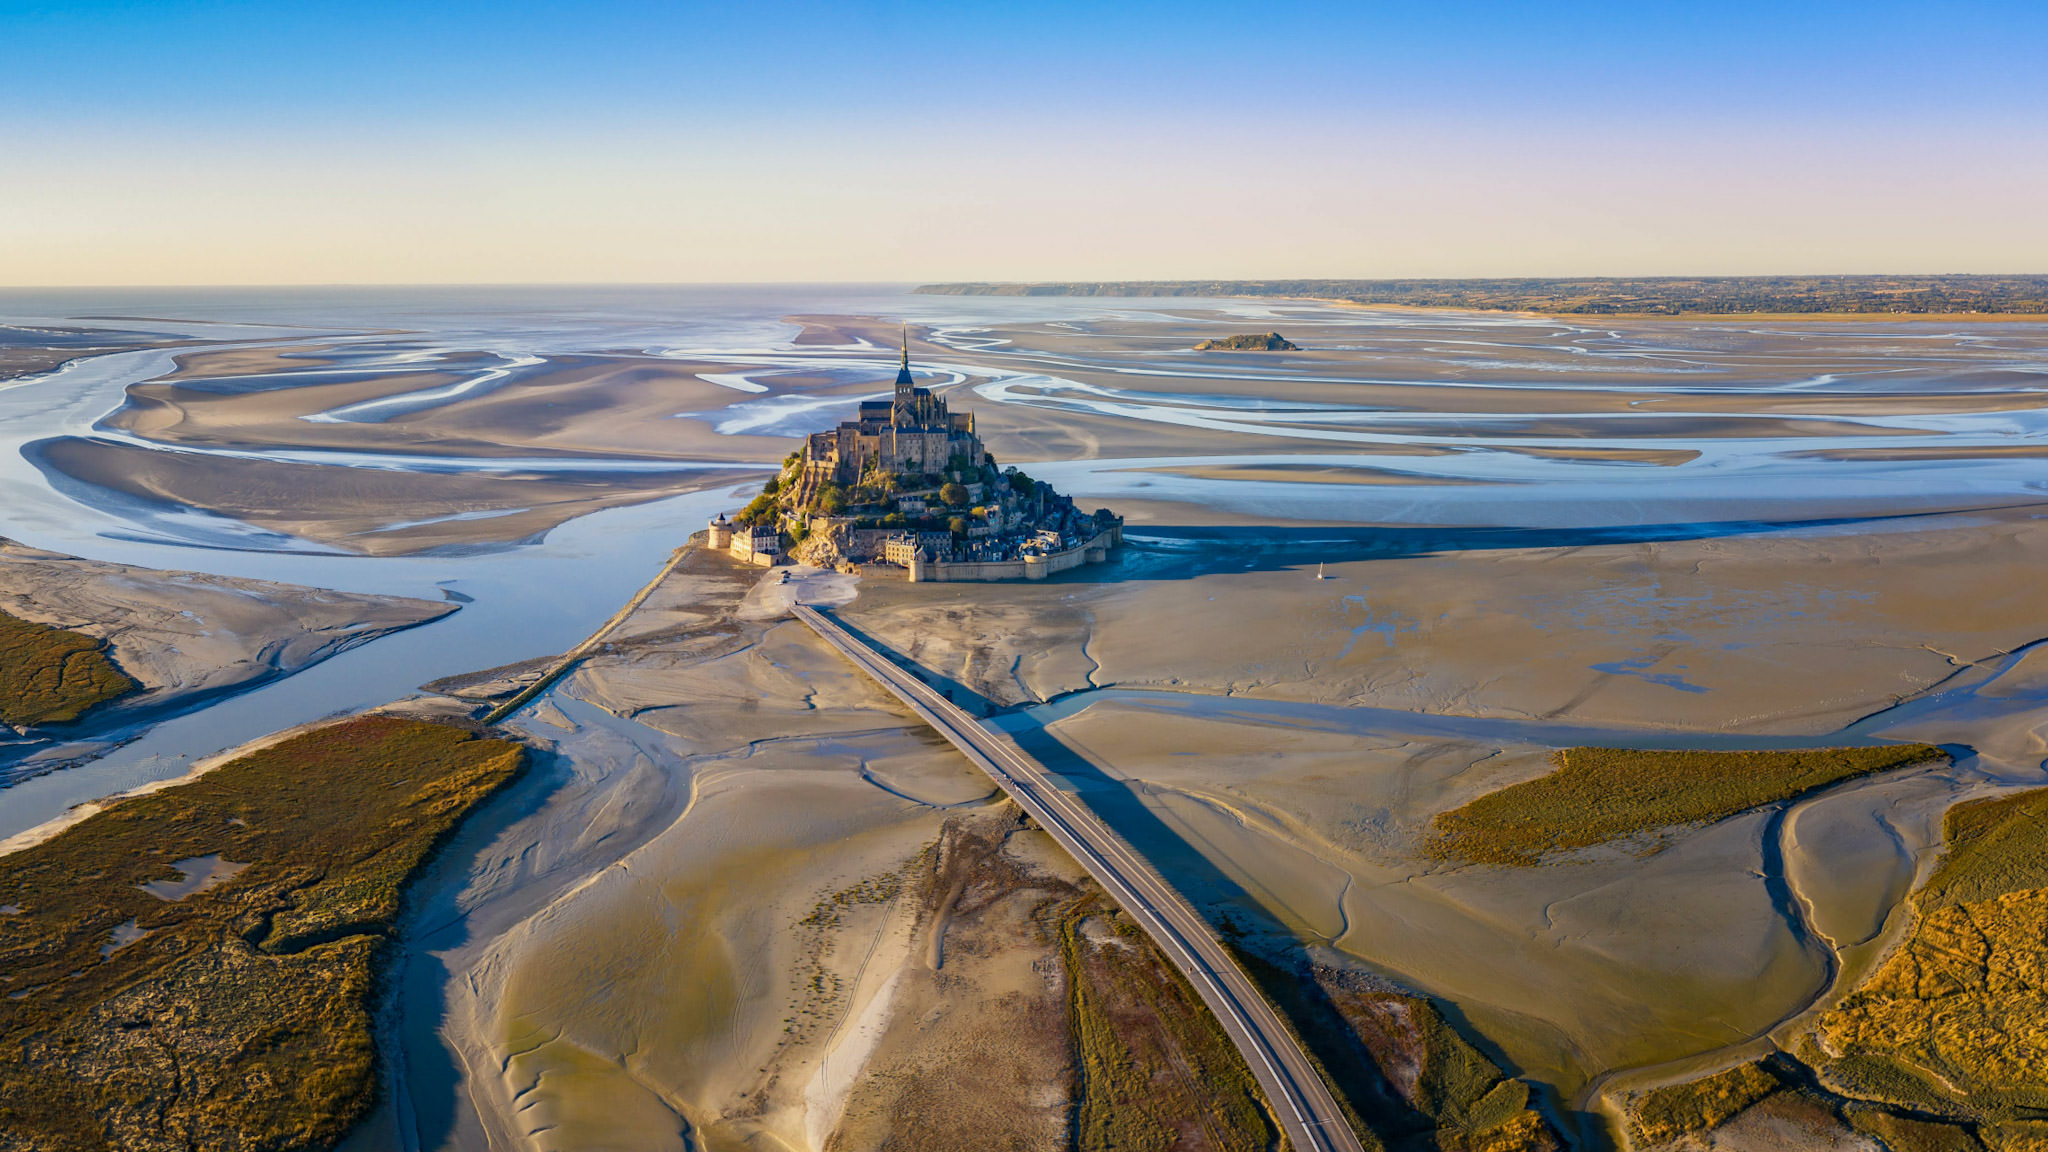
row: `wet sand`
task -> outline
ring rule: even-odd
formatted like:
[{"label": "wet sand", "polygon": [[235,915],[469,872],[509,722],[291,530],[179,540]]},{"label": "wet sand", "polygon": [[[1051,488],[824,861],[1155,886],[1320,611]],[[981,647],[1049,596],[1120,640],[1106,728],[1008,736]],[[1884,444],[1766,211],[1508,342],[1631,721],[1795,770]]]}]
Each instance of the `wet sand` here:
[{"label": "wet sand", "polygon": [[30,325],[0,324],[0,383],[16,378],[54,371],[75,360],[120,351],[154,347],[176,347],[197,342],[165,333],[152,333],[118,329],[89,328],[71,325]]},{"label": "wet sand", "polygon": [[[1154,301],[914,328],[918,378],[968,410],[997,458],[1127,514],[1130,543],[1112,564],[1032,585],[927,585],[807,577],[803,587],[965,699],[977,696],[1193,897],[1284,955],[1330,948],[1441,1001],[1453,1021],[1572,1117],[1611,1087],[1761,1048],[1874,964],[1899,933],[1901,897],[1938,851],[1939,813],[1959,797],[2040,777],[2048,608],[2037,474],[2048,334],[2039,324],[1487,317],[1243,301]],[[959,985],[931,958],[932,921],[891,890],[961,813],[991,816],[988,786],[805,633],[776,620],[784,588],[702,566],[672,581],[616,641],[518,722],[552,757],[452,851],[423,901],[401,992],[401,1093],[364,1140],[416,1127],[424,1147],[763,1146],[871,1146],[906,1101],[906,1079],[940,1077],[919,1046],[1008,1053],[1020,1084],[1046,1086],[1046,1046],[988,1001],[1042,994],[1018,932],[961,959]],[[53,478],[104,507],[128,500],[258,523],[309,544],[379,554],[508,546],[591,509],[739,479],[882,387],[894,368],[895,316],[803,314],[800,334],[672,348],[625,341],[518,353],[505,341],[376,336],[191,354],[90,433],[74,426],[34,450]],[[1418,850],[1435,813],[1545,770],[1544,753],[1563,744],[1781,745],[1880,738],[1937,740],[1958,750],[1952,769],[1889,775],[1698,829],[1533,870],[1444,867]],[[1201,338],[1273,327],[1304,351],[1220,356],[1192,352]]]},{"label": "wet sand", "polygon": [[[1247,927],[1279,955],[1332,949],[1438,1001],[1511,1070],[1541,1083],[1568,1123],[1605,1086],[1759,1045],[1867,968],[1896,928],[1901,897],[1936,846],[1940,811],[1990,780],[2037,774],[2036,658],[2001,656],[2026,644],[2043,607],[2028,573],[2048,539],[2029,515],[1867,529],[1337,560],[1322,582],[1296,557],[1251,549],[1248,562],[1133,544],[1109,570],[1032,585],[938,586],[815,575],[796,586],[967,699],[974,695],[1212,915]],[[584,667],[521,726],[555,752],[555,782],[451,875],[421,931],[406,1002],[411,1103],[446,1146],[706,1146],[771,1139],[791,1148],[864,1147],[889,1127],[908,1075],[937,1076],[922,1041],[992,1045],[1043,1071],[1045,1047],[1000,1048],[1002,1013],[962,1015],[961,986],[932,978],[930,923],[875,886],[908,872],[951,814],[987,810],[989,787],[807,634],[776,618],[790,587],[700,565],[655,595],[608,655]],[[1547,772],[1546,752],[1567,743],[1949,739],[1944,722],[1980,733],[1951,770],[1903,770],[1697,829],[1536,869],[1446,868],[1420,850],[1428,820],[1478,794]],[[1960,667],[2014,735],[2000,744],[1982,721],[1894,706],[1902,697],[1955,691]],[[1038,996],[1030,959],[1014,932],[970,984]],[[830,904],[832,933],[806,936],[805,921]]]},{"label": "wet sand", "polygon": [[1229,465],[1132,469],[1141,472],[1151,472],[1205,479],[1378,485],[1451,484],[1483,483],[1479,481],[1440,478],[1377,467],[1283,463],[1272,463],[1261,465]]},{"label": "wet sand", "polygon": [[[779,618],[789,588],[700,553],[621,628],[607,654],[591,660],[518,724],[549,753],[527,796],[509,797],[501,823],[468,831],[422,894],[421,923],[408,946],[402,1095],[427,1147],[824,1148],[849,1114],[869,1126],[832,1147],[878,1147],[906,1069],[926,1066],[935,1052],[916,1040],[936,1012],[954,1048],[1009,1052],[1012,1070],[1029,1070],[1002,1122],[1043,1135],[1064,1131],[1065,1058],[1058,1028],[1022,1043],[1014,995],[1051,996],[1042,968],[1050,954],[998,911],[955,925],[932,906],[911,882],[950,817],[1002,818],[991,785],[798,624]],[[1018,834],[1008,852],[1060,884],[1080,873],[1035,833]],[[805,591],[828,602],[853,592],[843,577],[814,575]],[[359,1137],[366,1149],[401,1121],[388,1111]],[[934,1091],[950,1076],[972,1083],[963,1066],[934,1072]]]},{"label": "wet sand", "polygon": [[188,510],[259,526],[311,547],[378,556],[481,550],[536,539],[564,521],[609,507],[724,486],[761,474],[747,467],[710,467],[648,472],[543,472],[515,465],[499,470],[441,471],[343,467],[168,452],[85,438],[64,438],[32,448],[32,459],[101,503],[133,500],[170,514]]},{"label": "wet sand", "polygon": [[[1948,331],[1862,320],[1793,325],[1617,319],[1596,324],[1531,317],[1339,309],[1312,302],[1169,301],[1134,307],[1081,304],[1075,319],[914,325],[910,338],[920,380],[972,411],[996,458],[1052,471],[1061,487],[1092,503],[1172,500],[1246,523],[1625,523],[1850,515],[2000,506],[2036,499],[2020,471],[2044,402],[2040,327],[2004,322]],[[792,315],[793,334],[768,347],[543,346],[527,353],[504,341],[375,331],[338,338],[295,337],[180,354],[168,372],[137,382],[91,434],[62,435],[32,448],[54,483],[103,508],[135,501],[260,524],[300,543],[379,555],[514,546],[581,512],[719,484],[773,462],[886,386],[900,329],[893,316]],[[1200,338],[1249,323],[1285,328],[1303,351],[1219,356],[1191,351]],[[1923,464],[1912,483],[1893,464]]]},{"label": "wet sand", "polygon": [[348,593],[184,572],[167,572],[58,555],[0,539],[0,609],[23,619],[65,627],[107,641],[113,661],[142,687],[140,691],[93,710],[77,723],[9,735],[0,742],[0,786],[53,770],[96,754],[157,721],[296,672],[357,645],[438,618],[456,609],[453,604]]},{"label": "wet sand", "polygon": [[[1845,532],[1814,532],[1555,549],[1500,549],[1330,562],[1323,582],[1303,556],[1246,548],[1243,561],[1127,546],[1114,571],[1028,586],[964,587],[866,583],[845,617],[943,681],[1020,714],[1004,721],[1198,901],[1300,947],[1333,946],[1450,1005],[1473,1032],[1570,1108],[1604,1075],[1755,1042],[1825,997],[1841,972],[1853,979],[1885,944],[1912,876],[1937,845],[1940,812],[1986,779],[2039,775],[2031,657],[1993,679],[2015,738],[2000,744],[1983,721],[1917,719],[1901,708],[1897,725],[1840,730],[1916,694],[1953,688],[1958,669],[1989,675],[2035,636],[2045,608],[2029,578],[2048,534],[2029,513]],[[1547,750],[1566,744],[1864,740],[1865,734],[1969,744],[1955,769],[1897,773],[1678,836],[1648,859],[1619,848],[1538,870],[1443,867],[1419,850],[1429,819],[1477,794],[1547,772]]]}]

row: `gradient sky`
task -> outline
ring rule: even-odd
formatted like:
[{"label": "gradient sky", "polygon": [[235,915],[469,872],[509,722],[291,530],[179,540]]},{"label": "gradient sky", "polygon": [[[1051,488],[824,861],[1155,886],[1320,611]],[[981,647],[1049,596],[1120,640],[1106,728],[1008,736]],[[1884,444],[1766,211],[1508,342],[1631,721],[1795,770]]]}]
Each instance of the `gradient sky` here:
[{"label": "gradient sky", "polygon": [[748,281],[2000,271],[2048,273],[2048,3],[1377,4],[575,3],[0,3],[0,284]]}]

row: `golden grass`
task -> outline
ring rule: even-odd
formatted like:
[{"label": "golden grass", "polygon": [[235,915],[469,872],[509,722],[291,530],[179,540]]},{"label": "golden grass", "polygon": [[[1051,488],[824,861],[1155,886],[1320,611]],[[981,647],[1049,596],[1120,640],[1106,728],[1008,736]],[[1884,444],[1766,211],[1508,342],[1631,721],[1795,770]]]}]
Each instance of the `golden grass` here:
[{"label": "golden grass", "polygon": [[112,663],[99,640],[78,633],[30,622],[0,611],[0,722],[21,726],[72,722],[96,705],[134,691],[139,686]]},{"label": "golden grass", "polygon": [[[1818,1017],[1811,1036],[1795,1045],[1846,1122],[1897,1152],[1978,1152],[1982,1149],[2048,1149],[2048,1005],[2048,788],[1957,805],[1945,816],[1946,853],[1936,870],[1910,900],[1916,919],[1911,933],[1858,989]],[[1752,1104],[1765,1072],[1737,1069],[1688,1084],[1655,1090],[1630,1103],[1637,1141],[1654,1144],[1677,1133],[1708,1130]]]},{"label": "golden grass", "polygon": [[1983,1152],[1984,1145],[1965,1127],[1900,1116],[1874,1109],[1853,1109],[1848,1114],[1849,1123],[1857,1130],[1876,1138],[1890,1152]]},{"label": "golden grass", "polygon": [[[1078,1083],[1075,1135],[1078,1152],[1166,1152],[1170,1149],[1205,1149],[1262,1152],[1281,1143],[1255,1082],[1234,1046],[1194,991],[1142,933],[1100,898],[1085,898],[1068,906],[1059,926]],[[1107,938],[1092,941],[1083,926],[1092,921]]]},{"label": "golden grass", "polygon": [[[0,1151],[322,1148],[337,1142],[374,1096],[372,1012],[379,958],[399,914],[404,886],[463,816],[518,772],[525,754],[519,746],[446,726],[380,716],[340,722],[241,757],[185,785],[119,802],[46,842],[0,859],[0,906],[0,958]],[[171,862],[208,855],[247,865],[222,884],[171,902],[145,892],[144,883],[179,878]]]},{"label": "golden grass", "polygon": [[1912,934],[1862,986],[1819,1020],[1818,1036],[1830,1056],[1820,1069],[1827,1083],[1851,1095],[1954,1117],[2006,1122],[2048,1116],[2048,863],[2048,788],[1956,806],[1945,818],[1948,849],[1942,864],[1911,900],[1917,917]]},{"label": "golden grass", "polygon": [[1549,857],[1669,827],[1711,823],[1760,806],[1781,801],[1857,776],[1947,758],[1939,748],[1924,743],[1873,747],[1775,751],[1644,750],[1584,747],[1558,750],[1551,756],[1556,772],[1493,792],[1436,817],[1426,851],[1435,859],[1517,867],[1535,866]]},{"label": "golden grass", "polygon": [[1782,1082],[1754,1061],[1689,1082],[1652,1089],[1630,1100],[1627,1113],[1632,1142],[1644,1145],[1661,1144],[1688,1133],[1714,1128],[1782,1088]]}]

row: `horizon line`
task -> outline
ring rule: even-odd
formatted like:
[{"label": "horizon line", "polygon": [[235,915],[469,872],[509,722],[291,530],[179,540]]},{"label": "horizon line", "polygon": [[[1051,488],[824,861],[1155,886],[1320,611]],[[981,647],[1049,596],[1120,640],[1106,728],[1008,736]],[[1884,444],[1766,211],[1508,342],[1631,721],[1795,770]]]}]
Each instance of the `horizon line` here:
[{"label": "horizon line", "polygon": [[1086,284],[1148,284],[1389,283],[1416,281],[1471,283],[1514,281],[1639,281],[1662,280],[1861,279],[2048,278],[2048,270],[2031,271],[1657,273],[1625,274],[1554,273],[1535,275],[1390,275],[1324,276],[1287,275],[1142,277],[1126,276],[999,279],[789,279],[737,280],[387,280],[167,282],[107,282],[84,284],[0,284],[0,292],[127,290],[398,288],[733,287],[869,287],[983,285],[1022,286]]}]

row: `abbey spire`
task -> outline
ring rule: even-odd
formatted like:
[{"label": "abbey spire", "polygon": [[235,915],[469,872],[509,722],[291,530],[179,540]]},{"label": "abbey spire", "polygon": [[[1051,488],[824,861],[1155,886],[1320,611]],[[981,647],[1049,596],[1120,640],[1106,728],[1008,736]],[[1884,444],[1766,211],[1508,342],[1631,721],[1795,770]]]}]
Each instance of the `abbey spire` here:
[{"label": "abbey spire", "polygon": [[902,350],[900,368],[894,383],[897,391],[900,396],[913,387],[913,380],[909,365],[908,352],[908,333],[906,324],[903,329],[901,345]]}]

